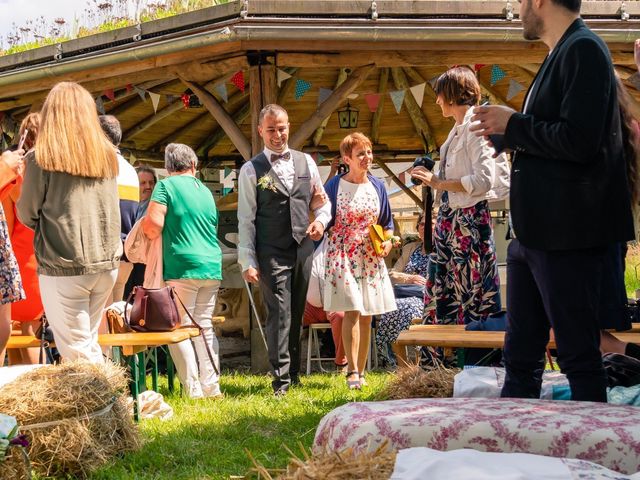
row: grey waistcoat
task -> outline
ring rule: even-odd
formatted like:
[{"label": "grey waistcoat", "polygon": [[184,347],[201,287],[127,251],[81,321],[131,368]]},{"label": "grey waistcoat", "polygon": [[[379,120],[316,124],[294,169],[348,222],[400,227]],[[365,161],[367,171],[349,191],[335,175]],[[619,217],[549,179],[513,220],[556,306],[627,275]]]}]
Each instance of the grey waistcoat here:
[{"label": "grey waistcoat", "polygon": [[[310,173],[305,155],[301,152],[290,150],[295,171],[293,187],[290,192],[272,169],[270,161],[262,152],[251,160],[255,169],[257,182],[257,205],[255,221],[256,231],[256,247],[265,246],[272,246],[283,249],[289,248],[294,241],[300,244],[306,236],[306,231],[309,225],[309,207],[311,195]],[[271,177],[276,191],[260,187],[260,179],[266,175]]]}]

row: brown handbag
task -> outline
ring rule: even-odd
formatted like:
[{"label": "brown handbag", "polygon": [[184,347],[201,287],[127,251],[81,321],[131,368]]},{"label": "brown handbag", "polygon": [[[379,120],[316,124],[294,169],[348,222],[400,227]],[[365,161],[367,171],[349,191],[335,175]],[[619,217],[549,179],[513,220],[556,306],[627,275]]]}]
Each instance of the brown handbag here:
[{"label": "brown handbag", "polygon": [[156,289],[145,288],[140,286],[135,286],[126,303],[129,303],[133,296],[133,304],[128,319],[126,308],[125,311],[125,322],[132,330],[140,332],[163,332],[172,331],[180,327],[181,323],[181,319],[175,299],[175,292],[172,287],[168,286]]},{"label": "brown handbag", "polygon": [[[204,331],[196,321],[177,294],[172,286],[168,286],[157,289],[153,289],[136,286],[127,299],[127,303],[133,302],[129,319],[127,315],[127,311],[125,307],[125,323],[133,330],[139,332],[162,332],[171,331],[181,328],[198,328],[203,339],[208,356],[217,375],[220,375],[209,346],[204,335]],[[176,301],[176,297],[193,324],[181,327],[181,320]]]}]

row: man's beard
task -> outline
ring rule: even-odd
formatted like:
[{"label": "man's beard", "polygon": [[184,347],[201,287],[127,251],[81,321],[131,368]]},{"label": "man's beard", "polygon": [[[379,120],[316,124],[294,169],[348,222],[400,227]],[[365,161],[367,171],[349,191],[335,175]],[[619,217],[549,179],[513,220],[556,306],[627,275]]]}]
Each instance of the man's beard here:
[{"label": "man's beard", "polygon": [[522,12],[520,16],[523,27],[523,37],[527,40],[539,40],[543,30],[543,20],[533,12],[531,0],[527,4],[526,9]]}]

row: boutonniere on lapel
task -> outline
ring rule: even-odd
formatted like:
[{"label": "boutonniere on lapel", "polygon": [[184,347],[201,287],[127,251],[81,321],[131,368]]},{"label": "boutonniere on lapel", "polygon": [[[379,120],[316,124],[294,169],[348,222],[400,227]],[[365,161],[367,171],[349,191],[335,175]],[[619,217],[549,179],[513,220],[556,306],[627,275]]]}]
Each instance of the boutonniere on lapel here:
[{"label": "boutonniere on lapel", "polygon": [[266,174],[259,178],[257,185],[263,190],[269,190],[273,192],[277,192],[277,191],[274,179],[268,174]]}]

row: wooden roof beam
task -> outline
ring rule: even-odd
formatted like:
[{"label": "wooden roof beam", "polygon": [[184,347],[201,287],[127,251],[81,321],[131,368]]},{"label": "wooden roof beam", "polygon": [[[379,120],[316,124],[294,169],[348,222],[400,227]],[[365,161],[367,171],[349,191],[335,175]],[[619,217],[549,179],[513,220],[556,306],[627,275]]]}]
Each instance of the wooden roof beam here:
[{"label": "wooden roof beam", "polygon": [[504,97],[500,94],[492,87],[488,85],[483,81],[479,78],[478,78],[481,89],[485,94],[489,96],[490,102],[493,104],[504,105],[519,111],[519,106],[515,104],[510,102]]},{"label": "wooden roof beam", "polygon": [[378,93],[380,97],[377,109],[373,116],[370,135],[372,143],[375,145],[379,143],[380,131],[380,125],[382,117],[385,101],[387,90],[389,75],[389,69],[387,68],[380,69],[380,74],[378,88]]},{"label": "wooden roof beam", "polygon": [[180,78],[183,83],[193,91],[222,128],[245,160],[250,160],[252,149],[251,142],[246,138],[238,125],[214,96],[201,86],[195,83],[189,81],[183,78]]},{"label": "wooden roof beam", "polygon": [[[318,128],[314,133],[312,142],[315,147],[319,145],[327,125],[330,119],[330,115],[323,120],[321,124]],[[334,86],[334,90],[340,86],[347,79],[348,75],[348,70],[345,68],[341,68]]]},{"label": "wooden roof beam", "polygon": [[335,90],[322,104],[317,107],[315,111],[298,129],[290,138],[289,143],[290,147],[294,149],[299,149],[316,129],[321,125],[322,121],[334,111],[367,77],[376,67],[372,64],[360,67],[353,71],[347,80]]},{"label": "wooden roof beam", "polygon": [[[419,106],[411,93],[408,91],[404,97],[404,104],[411,119],[417,134],[424,146],[426,151],[434,151],[438,149],[430,126],[424,113],[420,105]],[[392,68],[391,72],[394,83],[396,89],[401,90],[408,90],[410,87],[405,74],[403,70],[399,68]],[[425,85],[425,91],[427,90]]]}]

